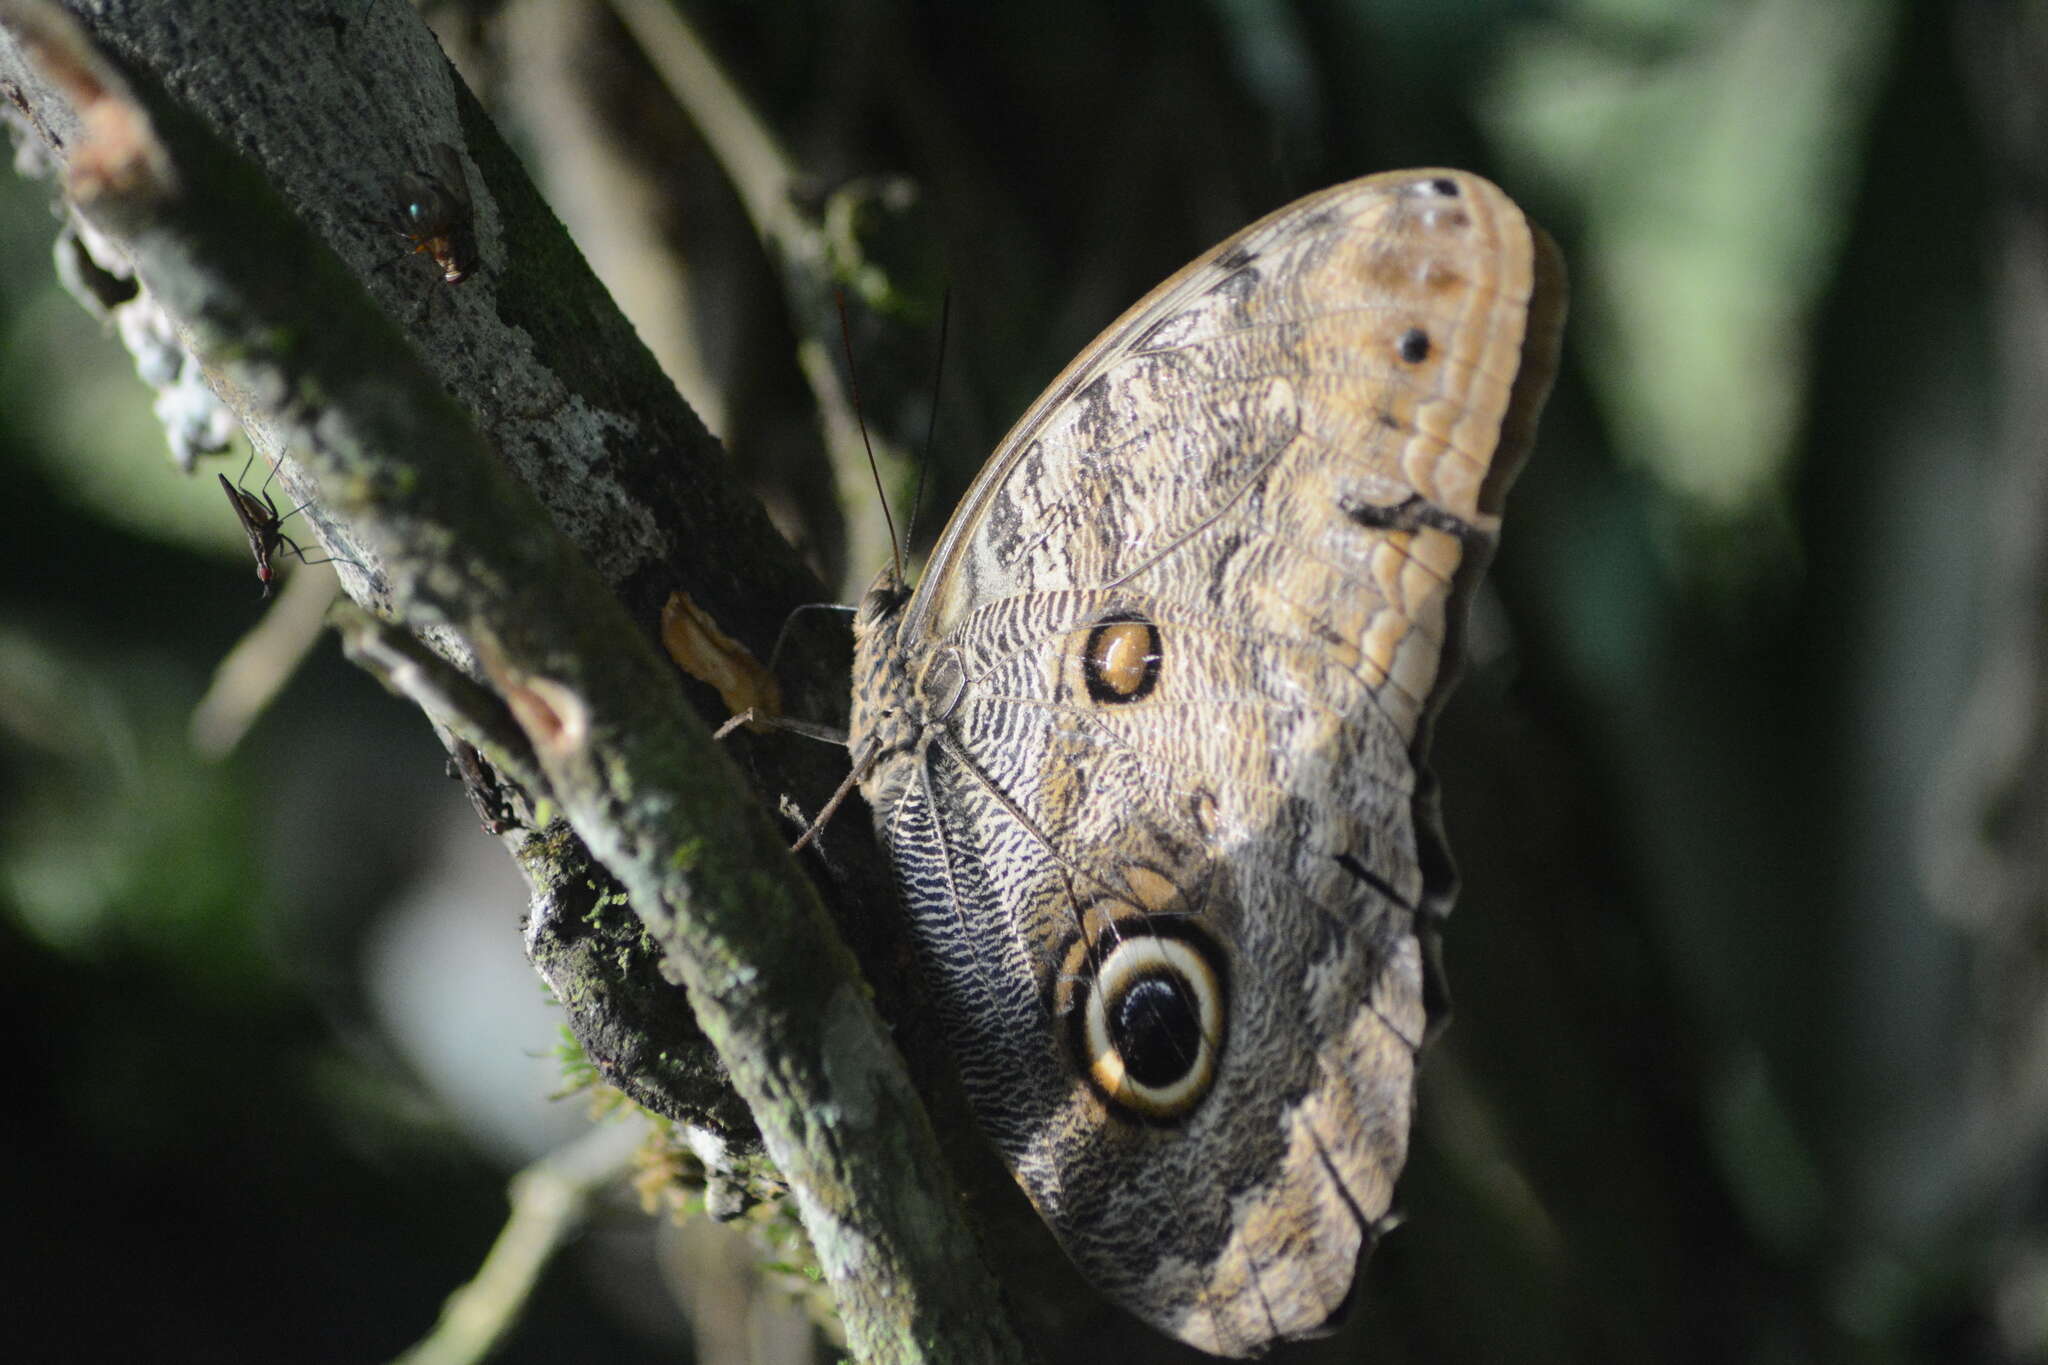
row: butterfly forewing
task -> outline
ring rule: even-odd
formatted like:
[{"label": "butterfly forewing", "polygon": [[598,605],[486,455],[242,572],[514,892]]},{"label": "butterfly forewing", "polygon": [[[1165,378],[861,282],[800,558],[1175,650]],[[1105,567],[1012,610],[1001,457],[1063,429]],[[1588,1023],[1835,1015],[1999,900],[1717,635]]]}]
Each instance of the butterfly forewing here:
[{"label": "butterfly forewing", "polygon": [[1080,355],[1001,444],[950,525],[906,610],[876,604],[859,622],[853,736],[883,749],[865,782],[983,1125],[1072,1257],[1107,1294],[1188,1342],[1231,1355],[1320,1328],[1345,1299],[1405,1157],[1433,928],[1451,895],[1421,752],[1452,661],[1446,655],[1553,368],[1562,286],[1549,247],[1493,185],[1460,172],[1418,171],[1368,178],[1303,199],[1245,230],[1165,282]]}]

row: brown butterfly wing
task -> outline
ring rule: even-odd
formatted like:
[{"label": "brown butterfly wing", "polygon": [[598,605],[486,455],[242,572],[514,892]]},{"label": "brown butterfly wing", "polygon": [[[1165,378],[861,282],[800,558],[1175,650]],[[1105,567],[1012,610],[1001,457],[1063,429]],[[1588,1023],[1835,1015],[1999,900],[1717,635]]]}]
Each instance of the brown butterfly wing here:
[{"label": "brown butterfly wing", "polygon": [[1413,171],[1359,180],[1297,202],[1247,229],[1170,279],[1105,332],[1025,415],[969,493],[907,608],[875,597],[858,625],[854,738],[881,751],[863,786],[891,851],[980,1120],[1070,1254],[1104,1291],[1172,1333],[1211,1351],[1239,1355],[1322,1326],[1344,1300],[1405,1158],[1416,1058],[1427,1028],[1425,948],[1452,892],[1422,752],[1464,603],[1492,548],[1501,504],[1553,371],[1563,291],[1553,252],[1497,188],[1461,172]]}]

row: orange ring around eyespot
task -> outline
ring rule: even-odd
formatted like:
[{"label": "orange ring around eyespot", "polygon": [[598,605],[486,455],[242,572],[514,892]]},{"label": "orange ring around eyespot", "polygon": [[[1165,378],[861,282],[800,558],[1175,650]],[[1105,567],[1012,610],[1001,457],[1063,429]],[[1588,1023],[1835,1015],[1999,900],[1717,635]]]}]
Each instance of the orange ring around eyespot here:
[{"label": "orange ring around eyespot", "polygon": [[[1144,932],[1119,942],[1098,965],[1084,1008],[1082,1038],[1090,1081],[1114,1104],[1150,1119],[1174,1119],[1188,1114],[1213,1087],[1225,1036],[1224,984],[1214,965],[1195,942],[1179,937]],[[1166,1085],[1148,1084],[1135,1077],[1111,1034],[1110,1015],[1125,993],[1143,981],[1163,976],[1174,979],[1196,1003],[1199,1046],[1185,1073]]]}]

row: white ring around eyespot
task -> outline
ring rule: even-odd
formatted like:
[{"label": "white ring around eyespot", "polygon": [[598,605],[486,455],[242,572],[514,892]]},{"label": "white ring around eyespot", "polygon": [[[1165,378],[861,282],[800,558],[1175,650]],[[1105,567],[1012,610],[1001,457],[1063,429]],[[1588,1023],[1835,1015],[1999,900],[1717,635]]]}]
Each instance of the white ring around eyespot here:
[{"label": "white ring around eyespot", "polygon": [[[1207,1094],[1214,1081],[1224,1030],[1222,985],[1211,963],[1196,946],[1183,939],[1153,934],[1132,935],[1113,949],[1100,965],[1087,998],[1084,1029],[1090,1075],[1096,1085],[1116,1103],[1151,1118],[1173,1118],[1187,1113]],[[1185,984],[1196,1002],[1201,1038],[1200,1052],[1185,1074],[1167,1086],[1148,1086],[1131,1077],[1109,1034],[1109,1008],[1136,979],[1163,971],[1169,971]]]}]

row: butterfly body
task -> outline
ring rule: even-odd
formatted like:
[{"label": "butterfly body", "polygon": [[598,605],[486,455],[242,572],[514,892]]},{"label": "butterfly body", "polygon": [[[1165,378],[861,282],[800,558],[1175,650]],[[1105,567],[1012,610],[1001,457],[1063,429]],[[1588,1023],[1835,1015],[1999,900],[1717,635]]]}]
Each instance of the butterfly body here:
[{"label": "butterfly body", "polygon": [[1416,1058],[1440,1002],[1432,945],[1454,888],[1423,755],[1464,603],[1498,533],[1500,500],[1526,445],[1553,363],[1562,297],[1548,246],[1495,187],[1463,173],[1416,170],[1339,185],[1255,223],[1160,286],[1086,349],[1006,437],[949,525],[915,594],[884,578],[858,615],[852,741],[963,1075],[980,1122],[1069,1254],[1104,1292],[1173,1334],[1216,1353],[1243,1354],[1322,1328],[1347,1298],[1359,1260],[1385,1221],[1406,1151]]}]

